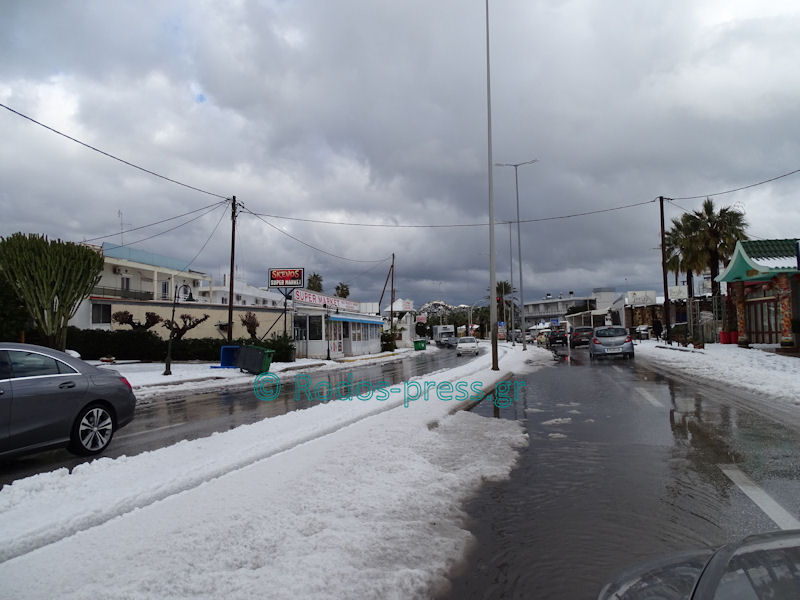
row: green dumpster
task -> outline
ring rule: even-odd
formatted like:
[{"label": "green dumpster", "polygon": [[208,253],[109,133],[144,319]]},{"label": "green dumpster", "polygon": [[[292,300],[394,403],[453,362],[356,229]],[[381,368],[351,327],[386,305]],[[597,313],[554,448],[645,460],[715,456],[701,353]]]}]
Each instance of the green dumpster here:
[{"label": "green dumpster", "polygon": [[425,339],[414,340],[414,347],[415,351],[418,350],[425,350],[427,344]]},{"label": "green dumpster", "polygon": [[265,348],[258,346],[253,345],[249,346],[244,346],[240,348],[237,359],[237,365],[242,371],[246,371],[253,374],[259,374],[269,371],[271,364],[274,350]]}]

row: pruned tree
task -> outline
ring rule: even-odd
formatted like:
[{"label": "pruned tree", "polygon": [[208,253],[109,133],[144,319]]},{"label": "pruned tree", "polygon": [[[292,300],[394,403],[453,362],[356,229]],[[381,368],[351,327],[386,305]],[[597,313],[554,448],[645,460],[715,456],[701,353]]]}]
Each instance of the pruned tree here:
[{"label": "pruned tree", "polygon": [[319,293],[323,293],[323,280],[322,276],[317,273],[313,273],[308,277],[307,287],[310,291],[314,291]]},{"label": "pruned tree", "polygon": [[145,322],[134,320],[133,315],[126,310],[114,312],[112,318],[113,321],[122,325],[129,325],[133,329],[142,329],[147,330],[159,323],[163,321],[163,317],[154,312],[149,311],[145,313]]},{"label": "pruned tree", "polygon": [[174,321],[170,319],[164,319],[162,325],[170,331],[170,335],[173,340],[179,340],[190,330],[196,327],[208,319],[210,315],[204,313],[203,317],[195,317],[190,314],[182,314],[178,317],[182,320],[180,326]]},{"label": "pruned tree", "polygon": [[350,293],[349,286],[341,281],[336,287],[335,292],[336,296],[342,298],[347,298]]},{"label": "pruned tree", "polygon": [[16,233],[8,237],[0,238],[0,267],[8,283],[18,296],[36,326],[41,332],[49,346],[61,350],[65,350],[68,321],[73,317],[82,301],[89,295],[100,279],[104,261],[102,254],[86,246],[58,239],[51,241],[44,235]]},{"label": "pruned tree", "polygon": [[246,329],[250,337],[250,340],[254,342],[258,341],[257,330],[260,324],[255,313],[248,311],[243,315],[239,315],[241,323]]}]

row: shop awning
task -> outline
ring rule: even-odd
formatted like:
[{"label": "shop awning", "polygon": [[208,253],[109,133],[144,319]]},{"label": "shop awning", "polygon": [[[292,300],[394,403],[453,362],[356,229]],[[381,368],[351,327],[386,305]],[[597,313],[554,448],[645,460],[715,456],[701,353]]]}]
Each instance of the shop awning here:
[{"label": "shop awning", "polygon": [[348,322],[363,323],[377,325],[383,325],[383,320],[381,319],[370,318],[365,315],[353,315],[331,314],[329,317],[331,321],[339,321]]}]

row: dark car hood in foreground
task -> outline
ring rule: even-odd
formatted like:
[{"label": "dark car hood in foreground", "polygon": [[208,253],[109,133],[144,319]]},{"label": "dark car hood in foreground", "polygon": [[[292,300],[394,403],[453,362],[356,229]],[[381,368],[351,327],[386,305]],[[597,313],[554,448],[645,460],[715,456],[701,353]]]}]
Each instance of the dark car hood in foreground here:
[{"label": "dark car hood in foreground", "polygon": [[598,600],[724,600],[731,599],[776,600],[800,598],[800,530],[753,535],[739,542],[724,546],[715,551],[710,549],[686,552],[646,563],[627,570],[620,574],[599,593]]}]

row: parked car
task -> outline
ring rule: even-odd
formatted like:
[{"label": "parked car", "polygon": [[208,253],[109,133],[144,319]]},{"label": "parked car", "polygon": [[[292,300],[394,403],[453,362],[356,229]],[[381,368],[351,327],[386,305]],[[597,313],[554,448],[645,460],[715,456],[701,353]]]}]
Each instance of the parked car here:
[{"label": "parked car", "polygon": [[594,329],[594,333],[589,345],[590,359],[600,358],[600,357],[621,355],[624,358],[634,358],[634,346],[631,337],[628,333],[627,329],[619,326],[602,326]]},{"label": "parked car", "polygon": [[601,590],[597,600],[708,599],[733,599],[800,598],[800,578],[796,575],[800,569],[800,530],[789,530],[757,534],[718,548],[705,548],[680,552],[666,557],[654,559],[621,572]]},{"label": "parked car", "polygon": [[479,347],[476,338],[469,336],[458,338],[458,342],[456,346],[456,350],[457,356],[461,356],[463,354],[470,353],[476,356],[478,355]]},{"label": "parked car", "polygon": [[66,353],[35,345],[0,342],[0,455],[20,454],[65,445],[75,454],[86,455],[96,454],[106,449],[115,432],[133,419],[136,401],[129,382],[115,370],[95,367]]},{"label": "parked car", "polygon": [[458,343],[459,338],[456,336],[447,336],[442,339],[443,346],[451,348],[455,348]]},{"label": "parked car", "polygon": [[581,345],[588,345],[591,341],[594,329],[590,326],[578,326],[573,329],[569,337],[570,347],[574,348]]},{"label": "parked car", "polygon": [[555,329],[550,331],[548,335],[547,342],[547,347],[553,347],[557,345],[566,346],[568,338],[566,330]]}]

